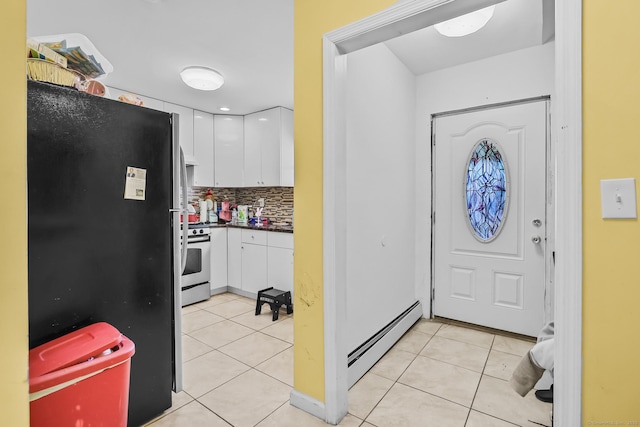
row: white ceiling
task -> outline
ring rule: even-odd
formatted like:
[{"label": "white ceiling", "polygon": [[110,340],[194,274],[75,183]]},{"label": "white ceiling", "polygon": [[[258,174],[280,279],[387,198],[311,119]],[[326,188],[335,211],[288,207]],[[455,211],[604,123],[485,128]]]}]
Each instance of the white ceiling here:
[{"label": "white ceiling", "polygon": [[[111,0],[105,1],[69,0],[27,0],[27,35],[31,37],[67,33],[80,33],[86,35],[105,58],[113,65],[114,71],[100,81],[110,86],[205,111],[219,113],[219,106],[230,106],[230,114],[245,114],[277,106],[293,108],[293,0]],[[188,65],[206,66],[218,70],[225,78],[225,85],[217,91],[198,91],[187,86],[180,80],[179,72]]]},{"label": "white ceiling", "polygon": [[[81,33],[88,37],[96,47],[113,65],[114,71],[101,80],[106,84],[130,92],[213,113],[220,113],[219,106],[229,106],[232,114],[246,114],[277,106],[293,108],[293,0],[112,0],[100,2],[81,0],[27,0],[27,35],[31,37],[67,33]],[[448,38],[440,35],[431,27],[390,40],[385,43],[405,64],[416,75],[544,43],[553,37],[553,0],[510,0],[497,4],[494,16],[485,27],[468,37]],[[206,66],[218,70],[227,80],[221,89],[208,92],[198,91],[187,86],[180,80],[179,72],[188,65]]]},{"label": "white ceiling", "polygon": [[432,26],[395,38],[384,43],[416,76],[473,61],[543,44],[553,39],[554,31],[554,0],[509,0],[496,4],[494,15],[484,27],[469,36],[452,38],[441,35]]}]

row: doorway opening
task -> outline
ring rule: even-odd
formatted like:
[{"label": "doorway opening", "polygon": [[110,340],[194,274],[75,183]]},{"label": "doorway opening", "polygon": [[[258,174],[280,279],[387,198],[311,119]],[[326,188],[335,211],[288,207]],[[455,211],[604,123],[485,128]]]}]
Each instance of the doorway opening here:
[{"label": "doorway opening", "polygon": [[[384,11],[327,34],[324,38],[323,96],[324,100],[324,219],[323,234],[324,246],[325,368],[325,390],[329,390],[322,405],[310,404],[308,412],[319,414],[328,422],[338,422],[346,413],[347,369],[343,361],[348,351],[343,329],[347,316],[345,303],[347,282],[346,240],[341,232],[346,228],[342,208],[348,198],[343,184],[347,173],[345,159],[347,140],[347,107],[345,89],[348,71],[347,54],[394,38],[399,34],[408,34],[475,9],[502,2],[493,0],[471,2],[463,0],[445,2],[438,0],[417,0],[410,2],[400,2]],[[545,4],[553,4],[556,36],[554,86],[557,102],[553,103],[554,117],[552,134],[559,143],[554,162],[564,165],[555,178],[557,184],[555,197],[557,214],[555,237],[557,252],[562,254],[556,267],[556,280],[564,285],[556,290],[554,305],[563,309],[555,311],[557,345],[555,357],[556,407],[555,419],[562,425],[578,425],[581,414],[581,365],[580,361],[581,333],[581,158],[581,17],[582,3],[576,0],[555,3],[543,0]],[[416,271],[415,280],[429,283],[430,276],[425,278]],[[428,197],[425,207],[430,205],[430,192],[427,188]],[[419,225],[424,218],[416,218],[415,224]],[[295,405],[305,409],[304,402]],[[440,112],[456,108],[443,108]]]}]

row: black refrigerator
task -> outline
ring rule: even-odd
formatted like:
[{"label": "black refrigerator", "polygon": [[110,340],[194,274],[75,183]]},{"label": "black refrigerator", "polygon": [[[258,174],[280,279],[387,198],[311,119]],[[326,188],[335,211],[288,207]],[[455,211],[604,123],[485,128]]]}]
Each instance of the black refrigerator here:
[{"label": "black refrigerator", "polygon": [[177,141],[173,127],[174,115],[91,95],[72,89],[29,80],[28,85],[28,129],[27,152],[28,189],[28,266],[29,344],[31,348],[90,324],[103,321],[112,325],[135,343],[135,351],[131,364],[128,426],[140,426],[171,406],[171,393],[177,372],[181,370],[179,298],[179,277],[175,266],[180,248],[173,225],[179,219],[176,209]]}]

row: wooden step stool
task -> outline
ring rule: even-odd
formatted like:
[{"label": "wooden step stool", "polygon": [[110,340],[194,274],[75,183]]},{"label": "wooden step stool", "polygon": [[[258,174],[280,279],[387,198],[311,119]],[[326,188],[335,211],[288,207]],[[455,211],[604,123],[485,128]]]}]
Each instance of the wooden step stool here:
[{"label": "wooden step stool", "polygon": [[280,307],[285,306],[287,310],[287,314],[293,313],[293,309],[290,291],[283,291],[271,287],[259,291],[257,298],[255,315],[259,315],[261,312],[261,308],[264,303],[268,303],[272,311],[272,321],[277,321]]}]

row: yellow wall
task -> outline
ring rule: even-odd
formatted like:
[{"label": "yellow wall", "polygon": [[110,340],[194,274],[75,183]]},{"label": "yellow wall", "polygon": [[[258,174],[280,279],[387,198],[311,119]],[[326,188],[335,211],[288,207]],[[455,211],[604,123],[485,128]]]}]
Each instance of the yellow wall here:
[{"label": "yellow wall", "polygon": [[[640,13],[640,1],[620,0],[612,7],[611,2],[591,0],[584,2],[584,334],[583,423],[640,421],[638,398],[640,346],[635,330],[640,324],[640,281],[636,272],[640,251],[640,227],[637,220],[615,221],[600,219],[599,179],[639,176],[640,144],[635,127],[640,115],[640,33],[636,20]],[[296,205],[295,322],[295,389],[324,402],[322,249],[322,34],[393,5],[394,0],[326,0],[319,2],[295,0],[295,73]],[[25,0],[11,0],[0,5],[0,37],[3,41],[3,65],[0,69],[3,101],[0,108],[0,125],[3,135],[0,141],[0,232],[4,241],[0,248],[0,334],[3,338],[4,349],[0,371],[3,382],[0,392],[3,425],[28,426],[27,376],[27,291],[25,191],[26,185],[25,150],[26,131],[24,68]]]},{"label": "yellow wall", "polygon": [[28,353],[27,272],[26,178],[26,89],[25,68],[26,0],[3,1],[0,7],[0,38],[3,42],[2,54],[3,60],[0,69],[0,128],[2,132],[0,139],[0,234],[2,241],[0,248],[0,334],[2,338],[3,348],[0,360],[0,377],[2,381],[0,392],[1,424],[9,426],[28,426],[28,385],[27,381]]},{"label": "yellow wall", "polygon": [[640,223],[636,220],[603,220],[601,216],[600,193],[600,179],[640,177],[640,139],[637,128],[640,114],[640,31],[637,20],[640,15],[640,3],[636,0],[618,0],[614,2],[589,0],[583,2],[583,44],[584,170],[583,181],[584,213],[583,356],[583,423],[609,422],[624,423],[611,425],[639,425],[626,423],[634,421],[640,422],[640,340],[636,331],[640,324],[640,279],[638,272],[640,257]]},{"label": "yellow wall", "polygon": [[395,3],[395,0],[325,0],[321,1],[295,0],[294,95],[295,117],[295,158],[296,168],[294,201],[295,211],[295,260],[294,275],[295,279],[294,302],[296,313],[294,317],[294,367],[295,389],[320,401],[324,401],[323,289],[322,254],[322,124],[322,36],[326,33],[377,12]]}]

